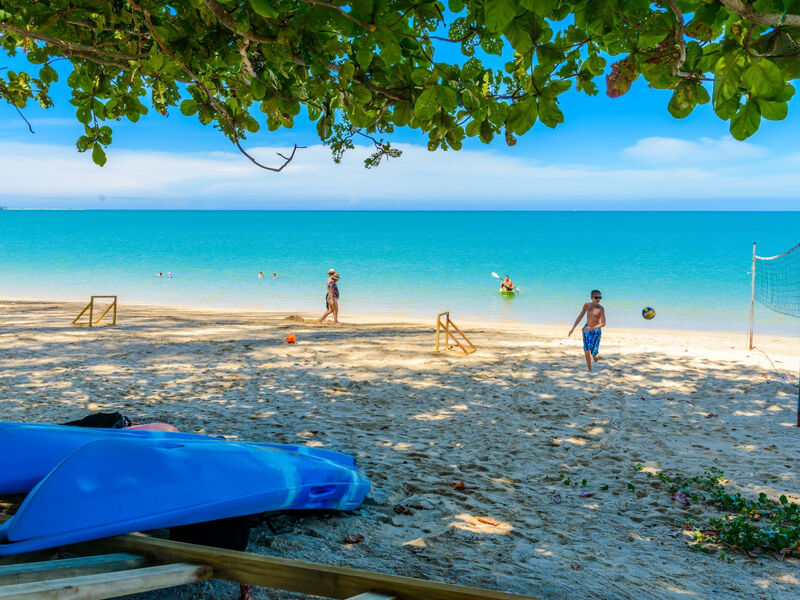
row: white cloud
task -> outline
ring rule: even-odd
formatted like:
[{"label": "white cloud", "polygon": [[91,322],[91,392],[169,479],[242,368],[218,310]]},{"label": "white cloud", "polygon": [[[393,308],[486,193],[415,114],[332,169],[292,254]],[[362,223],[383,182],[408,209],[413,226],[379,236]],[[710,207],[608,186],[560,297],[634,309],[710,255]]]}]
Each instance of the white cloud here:
[{"label": "white cloud", "polygon": [[701,138],[695,141],[676,138],[662,137],[648,137],[640,140],[621,151],[624,157],[637,161],[660,164],[666,163],[691,165],[700,162],[727,161],[745,159],[757,159],[765,156],[767,152],[765,148],[751,143],[737,141],[730,137],[724,137],[716,140],[708,138]]},{"label": "white cloud", "polygon": [[[735,168],[694,160],[683,164],[634,166],[630,163],[611,169],[589,164],[545,164],[492,151],[430,152],[420,146],[403,145],[404,156],[368,171],[362,161],[370,150],[363,146],[346,155],[342,165],[332,164],[329,150],[319,145],[299,150],[294,162],[279,174],[261,171],[237,153],[175,153],[110,149],[107,166],[97,168],[86,154],[77,154],[73,147],[0,142],[1,203],[14,207],[173,208],[385,208],[415,209],[436,208],[556,209],[590,208],[761,209],[797,208],[800,174],[791,168],[777,173],[769,161],[752,156]],[[268,164],[281,164],[275,152],[286,152],[286,148],[254,148],[252,153]],[[691,148],[726,148],[724,142],[685,142]],[[624,152],[653,143],[642,140]]]}]

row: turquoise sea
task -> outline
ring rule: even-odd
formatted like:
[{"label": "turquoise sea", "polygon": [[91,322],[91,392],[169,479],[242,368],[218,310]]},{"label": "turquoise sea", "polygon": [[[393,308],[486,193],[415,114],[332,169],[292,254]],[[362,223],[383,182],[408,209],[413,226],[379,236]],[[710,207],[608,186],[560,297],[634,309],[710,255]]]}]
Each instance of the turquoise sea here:
[{"label": "turquoise sea", "polygon": [[[340,271],[341,310],[344,321],[349,314],[433,319],[438,311],[451,310],[454,317],[541,323],[571,323],[593,287],[602,290],[610,326],[747,330],[752,242],[758,242],[758,255],[772,256],[800,242],[800,212],[419,212],[165,211],[23,211],[0,210],[0,298],[86,301],[91,294],[117,294],[121,304],[182,305],[303,312],[324,310],[326,271],[332,267]],[[800,335],[800,320],[757,309],[756,332]],[[500,296],[491,272],[510,275],[523,292],[511,299]],[[656,308],[656,319],[645,322],[640,315],[644,305]]]}]

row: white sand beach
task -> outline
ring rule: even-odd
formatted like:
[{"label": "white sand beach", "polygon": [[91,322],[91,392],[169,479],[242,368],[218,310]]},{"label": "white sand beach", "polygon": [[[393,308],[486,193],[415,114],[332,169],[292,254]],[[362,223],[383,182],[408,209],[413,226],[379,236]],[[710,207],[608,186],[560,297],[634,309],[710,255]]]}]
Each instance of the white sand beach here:
[{"label": "white sand beach", "polygon": [[[597,371],[587,374],[579,334],[566,338],[570,326],[502,325],[455,319],[479,349],[469,357],[434,352],[433,314],[430,323],[365,323],[344,313],[342,326],[318,325],[311,315],[292,316],[120,305],[117,327],[78,328],[69,323],[82,307],[64,302],[0,302],[0,420],[59,423],[99,410],[117,410],[136,420],[171,422],[183,431],[222,434],[234,439],[304,444],[352,453],[374,486],[366,503],[356,513],[332,517],[308,516],[295,520],[293,532],[274,536],[265,525],[252,533],[250,551],[527,594],[543,598],[698,599],[712,598],[795,599],[800,588],[800,559],[766,555],[752,558],[736,552],[705,554],[689,549],[690,533],[682,527],[690,514],[701,521],[720,513],[698,502],[685,507],[635,467],[694,476],[712,467],[721,468],[732,490],[800,502],[800,429],[795,427],[800,339],[758,335],[755,350],[747,351],[745,333],[666,331],[651,329],[604,329]],[[236,590],[231,584],[207,583],[136,598],[233,598]],[[256,598],[285,599],[304,596],[256,589]],[[362,544],[344,544],[348,534],[363,534]],[[296,346],[284,342],[288,333],[298,336]]]}]

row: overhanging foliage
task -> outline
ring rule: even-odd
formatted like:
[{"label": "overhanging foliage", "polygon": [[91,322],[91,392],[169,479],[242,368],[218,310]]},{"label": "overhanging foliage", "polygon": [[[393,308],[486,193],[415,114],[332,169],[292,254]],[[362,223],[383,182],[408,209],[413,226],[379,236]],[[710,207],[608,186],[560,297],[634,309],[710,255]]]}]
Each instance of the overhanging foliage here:
[{"label": "overhanging foliage", "polygon": [[[276,168],[259,164],[242,146],[247,134],[266,124],[270,131],[290,127],[303,109],[337,160],[359,134],[367,137],[376,145],[367,167],[398,154],[382,137],[405,125],[428,133],[428,149],[460,149],[465,136],[477,136],[487,144],[498,134],[511,146],[538,121],[551,128],[564,121],[558,97],[572,87],[591,96],[598,93],[598,79],[605,74],[606,94],[620,97],[641,76],[651,87],[670,91],[669,113],[683,119],[699,104],[711,102],[718,117],[730,122],[731,134],[741,141],[756,132],[762,119],[784,120],[794,89],[790,82],[800,76],[800,0],[664,0],[654,3],[644,0],[448,0],[448,6],[434,0],[53,0],[0,0],[0,45],[9,56],[22,51],[36,67],[28,72],[0,71],[0,96],[21,110],[31,101],[51,107],[50,87],[59,77],[51,63],[65,58],[73,66],[67,81],[84,133],[77,141],[78,151],[91,151],[94,161],[102,166],[113,134],[107,123],[124,118],[135,122],[152,107],[164,115],[173,106],[204,124],[214,124],[257,165],[279,171],[291,160],[297,147]],[[450,64],[437,58],[447,45],[456,47],[461,59]]]}]

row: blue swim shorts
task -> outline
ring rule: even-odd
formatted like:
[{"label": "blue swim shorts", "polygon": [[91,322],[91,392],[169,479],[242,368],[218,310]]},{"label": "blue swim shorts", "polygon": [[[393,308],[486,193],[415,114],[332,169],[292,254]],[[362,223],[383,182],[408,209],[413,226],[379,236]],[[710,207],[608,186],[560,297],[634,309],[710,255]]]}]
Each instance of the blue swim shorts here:
[{"label": "blue swim shorts", "polygon": [[585,351],[589,351],[592,355],[596,356],[598,354],[601,337],[601,329],[587,330],[584,328],[582,332],[583,334],[583,347]]}]

